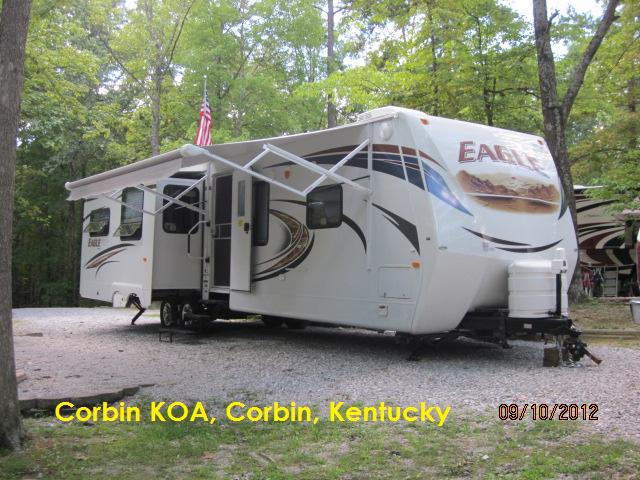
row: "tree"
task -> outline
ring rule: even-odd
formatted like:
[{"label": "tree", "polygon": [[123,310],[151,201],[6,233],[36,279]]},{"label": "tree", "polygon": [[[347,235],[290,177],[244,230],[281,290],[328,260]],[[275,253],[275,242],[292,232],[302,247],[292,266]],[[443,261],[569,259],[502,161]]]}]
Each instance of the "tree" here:
[{"label": "tree", "polygon": [[610,27],[616,18],[615,11],[620,0],[609,0],[603,16],[592,38],[572,73],[569,80],[564,98],[560,99],[558,94],[555,64],[551,43],[551,29],[552,21],[557,12],[548,19],[546,0],[533,0],[534,27],[537,57],[541,104],[544,123],[544,133],[561,180],[564,191],[575,225],[577,225],[573,184],[566,138],[567,121],[584,80],[588,68]]},{"label": "tree", "polygon": [[[579,61],[571,74],[564,97],[561,100],[558,94],[555,64],[551,43],[551,29],[552,21],[557,12],[548,18],[546,0],[533,0],[534,31],[538,64],[538,73],[540,89],[540,95],[544,125],[544,133],[561,181],[566,201],[570,209],[574,226],[577,230],[577,215],[573,187],[573,181],[566,137],[567,122],[574,103],[583,84],[586,72],[612,23],[617,18],[615,12],[619,0],[609,0],[602,18],[592,38]],[[576,268],[572,282],[572,292],[573,296],[579,295],[580,273]]]},{"label": "tree", "polygon": [[[334,0],[328,0],[327,5],[327,76],[331,75],[335,69],[334,41],[335,31],[334,23],[335,17]],[[330,94],[327,101],[327,128],[334,128],[337,124],[337,112],[332,93]]]},{"label": "tree", "polygon": [[[112,25],[103,18],[98,22],[93,22],[90,27],[93,34],[101,41],[130,81],[145,94],[149,101],[151,113],[150,143],[152,156],[160,153],[160,144],[161,112],[163,93],[168,81],[173,82],[174,56],[186,22],[195,0],[174,0],[161,2],[157,0],[139,0],[137,9],[128,13],[125,17],[127,21],[124,25],[111,21]],[[110,33],[109,28],[116,30]],[[111,38],[115,32],[115,39]]]},{"label": "tree", "polygon": [[640,3],[625,2],[618,11],[620,18],[614,24],[591,67],[580,94],[580,100],[573,109],[570,136],[570,155],[572,163],[572,172],[577,183],[603,186],[589,191],[591,197],[614,202],[607,205],[610,210],[640,209],[640,116],[637,111],[640,101],[640,72],[637,67],[640,63],[640,43],[637,38],[640,33]]},{"label": "tree", "polygon": [[110,87],[121,73],[99,40],[84,27],[81,7],[72,3],[35,2],[30,21],[24,66],[24,80],[18,136],[13,227],[12,288],[14,308],[29,306],[77,306],[79,301],[80,244],[83,206],[80,202],[64,202],[67,193],[63,186],[66,181],[100,172],[148,155],[148,124],[137,126],[140,138],[135,141],[126,141],[132,129],[131,105],[140,103],[135,89],[117,89]]},{"label": "tree", "polygon": [[19,447],[23,434],[17,390],[13,341],[12,318],[11,270],[12,256],[12,223],[17,131],[23,80],[24,56],[31,5],[31,0],[4,0],[0,16],[0,206],[0,289],[0,446],[14,449]]},{"label": "tree", "polygon": [[[348,18],[352,26],[362,31],[362,42],[352,50],[359,55],[367,43],[379,46],[369,54],[368,71],[356,76],[357,67],[333,76],[344,78],[344,83],[337,90],[349,100],[341,99],[341,103],[352,105],[354,100],[366,99],[366,94],[377,98],[377,102],[367,101],[365,107],[374,103],[402,105],[435,115],[472,121],[520,131],[537,132],[540,127],[540,118],[536,95],[534,49],[530,42],[528,25],[514,10],[494,0],[469,0],[462,2],[451,0],[424,0],[420,1],[388,0],[373,3],[360,0],[349,5],[354,14]],[[353,92],[359,83],[363,87],[357,92]],[[375,75],[374,68],[382,75]],[[382,92],[382,99],[376,92]]]}]

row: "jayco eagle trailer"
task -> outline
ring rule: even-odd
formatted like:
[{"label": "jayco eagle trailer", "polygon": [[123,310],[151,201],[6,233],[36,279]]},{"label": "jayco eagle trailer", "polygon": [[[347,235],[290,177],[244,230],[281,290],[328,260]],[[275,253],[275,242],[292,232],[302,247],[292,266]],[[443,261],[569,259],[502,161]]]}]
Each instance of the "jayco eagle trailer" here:
[{"label": "jayco eagle trailer", "polygon": [[359,327],[417,335],[471,334],[502,339],[518,331],[576,335],[567,316],[567,287],[577,261],[577,245],[571,218],[551,156],[542,137],[437,117],[402,108],[386,107],[362,114],[355,123],[322,131],[201,148],[191,145],[67,184],[70,200],[85,199],[81,268],[81,296],[123,306],[131,303],[145,309],[153,300],[162,300],[161,321],[165,324],[187,321],[200,311],[214,316],[229,312],[259,314],[272,323],[303,321]]}]

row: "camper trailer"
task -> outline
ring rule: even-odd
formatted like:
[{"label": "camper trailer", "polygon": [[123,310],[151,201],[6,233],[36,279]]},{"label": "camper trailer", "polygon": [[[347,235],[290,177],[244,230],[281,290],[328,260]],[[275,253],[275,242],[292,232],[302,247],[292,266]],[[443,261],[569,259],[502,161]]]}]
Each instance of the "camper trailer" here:
[{"label": "camper trailer", "polygon": [[635,296],[638,292],[636,267],[637,261],[635,242],[639,226],[639,212],[627,210],[616,215],[608,209],[614,203],[614,199],[594,199],[588,193],[603,187],[596,186],[576,186],[574,188],[576,203],[580,257],[580,264],[584,276],[594,283],[593,279],[598,278],[597,288],[592,288],[591,293],[595,296]]},{"label": "camper trailer", "polygon": [[355,123],[322,131],[206,147],[191,145],[67,184],[70,200],[84,199],[85,226],[82,238],[80,295],[121,307],[131,303],[145,309],[153,301],[161,301],[162,325],[185,324],[197,317],[259,314],[270,325],[302,326],[303,322],[357,327],[420,336],[472,335],[503,340],[519,332],[570,335],[574,353],[579,352],[577,334],[568,317],[566,289],[577,262],[577,242],[557,172],[544,140],[537,136],[432,116],[404,108],[386,107],[361,114]]}]

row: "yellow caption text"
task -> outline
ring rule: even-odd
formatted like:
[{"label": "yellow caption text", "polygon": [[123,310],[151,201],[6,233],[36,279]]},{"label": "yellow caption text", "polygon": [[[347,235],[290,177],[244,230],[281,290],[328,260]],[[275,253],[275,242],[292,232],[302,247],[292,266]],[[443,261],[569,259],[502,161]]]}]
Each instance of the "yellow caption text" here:
[{"label": "yellow caption text", "polygon": [[318,415],[312,407],[291,402],[284,404],[276,402],[263,406],[246,404],[239,401],[230,402],[218,413],[207,410],[201,401],[191,404],[177,402],[151,402],[148,409],[137,406],[129,406],[122,402],[112,405],[104,401],[101,405],[90,407],[83,406],[77,407],[71,402],[60,402],[55,409],[55,417],[62,422],[113,422],[134,423],[143,421],[143,416],[151,422],[199,422],[214,424],[219,416],[231,422],[270,422],[274,423],[287,422],[295,422],[317,424],[321,417],[331,422],[344,423],[381,423],[416,422],[433,424],[441,427],[445,422],[451,410],[450,406],[431,405],[425,402],[420,402],[414,405],[404,406],[393,405],[382,402],[370,406],[348,405],[343,402],[330,402]]}]

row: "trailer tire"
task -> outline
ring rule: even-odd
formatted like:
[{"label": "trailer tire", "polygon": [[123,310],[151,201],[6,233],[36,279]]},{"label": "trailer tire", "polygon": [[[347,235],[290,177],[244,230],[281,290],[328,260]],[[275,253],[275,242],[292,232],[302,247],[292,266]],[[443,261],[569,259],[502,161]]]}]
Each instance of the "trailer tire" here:
[{"label": "trailer tire", "polygon": [[163,327],[173,327],[177,325],[178,321],[178,310],[175,304],[169,301],[164,300],[166,301],[162,301],[160,309],[160,322]]},{"label": "trailer tire", "polygon": [[285,325],[286,323],[287,328],[295,330],[300,330],[304,329],[308,326],[308,322],[303,320],[285,320]]},{"label": "trailer tire", "polygon": [[199,314],[202,310],[200,304],[196,301],[184,301],[179,308],[179,320],[181,325],[183,326],[187,324],[186,315],[191,314]]}]

